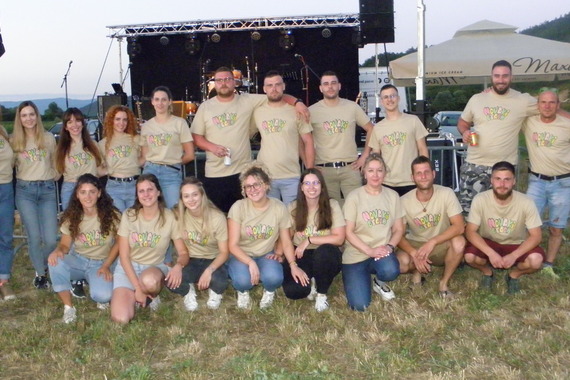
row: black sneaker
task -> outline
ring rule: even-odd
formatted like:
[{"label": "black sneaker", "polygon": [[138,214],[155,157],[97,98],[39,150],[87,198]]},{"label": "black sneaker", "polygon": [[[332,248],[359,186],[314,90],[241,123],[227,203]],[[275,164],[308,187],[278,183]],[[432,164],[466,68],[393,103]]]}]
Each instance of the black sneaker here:
[{"label": "black sneaker", "polygon": [[45,275],[43,276],[36,275],[36,276],[33,281],[33,286],[37,289],[48,289],[50,288],[50,284],[49,281]]},{"label": "black sneaker", "polygon": [[79,298],[85,298],[86,296],[84,288],[84,281],[80,280],[78,281],[72,282],[72,286],[71,293],[74,297]]}]

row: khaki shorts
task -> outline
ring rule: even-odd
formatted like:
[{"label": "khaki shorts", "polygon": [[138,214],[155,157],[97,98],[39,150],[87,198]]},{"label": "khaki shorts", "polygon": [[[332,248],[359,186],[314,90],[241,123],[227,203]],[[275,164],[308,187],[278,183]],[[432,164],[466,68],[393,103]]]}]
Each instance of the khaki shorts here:
[{"label": "khaki shorts", "polygon": [[[447,251],[450,246],[450,242],[447,241],[443,243],[436,245],[433,250],[428,257],[434,266],[444,266],[445,262],[445,258]],[[421,242],[408,239],[408,242],[416,249],[420,248],[426,242]]]}]

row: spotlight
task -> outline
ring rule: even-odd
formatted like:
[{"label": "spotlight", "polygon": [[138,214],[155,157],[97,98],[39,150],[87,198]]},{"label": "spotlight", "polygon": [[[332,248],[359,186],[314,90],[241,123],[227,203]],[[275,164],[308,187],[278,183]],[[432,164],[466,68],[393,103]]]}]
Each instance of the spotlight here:
[{"label": "spotlight", "polygon": [[187,37],[188,38],[186,42],[185,43],[185,49],[189,55],[193,55],[197,54],[200,49],[200,41],[197,37],[196,35],[192,34]]},{"label": "spotlight", "polygon": [[164,35],[160,37],[160,41],[159,39],[161,45],[165,46],[169,44],[169,38],[166,36]]},{"label": "spotlight", "polygon": [[330,38],[332,34],[332,31],[327,27],[328,28],[324,28],[321,32],[322,37],[325,38]]},{"label": "spotlight", "polygon": [[261,34],[257,31],[255,31],[251,33],[251,39],[255,41],[259,41],[261,38]]},{"label": "spotlight", "polygon": [[292,49],[295,45],[295,39],[293,35],[291,30],[283,30],[282,32],[281,30],[281,35],[279,38],[279,45],[283,50],[288,51]]},{"label": "spotlight", "polygon": [[133,58],[141,53],[141,46],[137,41],[136,43],[136,38],[131,38],[133,39],[129,39],[127,46],[127,52],[130,57]]},{"label": "spotlight", "polygon": [[221,39],[221,36],[217,33],[215,33],[211,35],[211,41],[215,43],[219,43]]}]

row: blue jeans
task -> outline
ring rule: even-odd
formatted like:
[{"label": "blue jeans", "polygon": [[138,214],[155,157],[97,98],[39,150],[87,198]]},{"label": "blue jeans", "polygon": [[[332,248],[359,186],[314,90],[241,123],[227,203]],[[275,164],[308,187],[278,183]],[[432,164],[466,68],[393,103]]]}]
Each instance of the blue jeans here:
[{"label": "blue jeans", "polygon": [[14,255],[13,244],[14,211],[14,194],[12,182],[5,184],[0,184],[0,267],[0,280],[6,280],[10,279]]},{"label": "blue jeans", "polygon": [[534,175],[529,174],[529,178],[527,194],[535,203],[541,216],[545,208],[548,208],[549,220],[543,222],[551,227],[563,229],[566,228],[570,209],[570,177],[551,181],[540,179]]},{"label": "blue jeans", "polygon": [[398,260],[395,253],[379,260],[374,260],[373,258],[369,258],[361,262],[353,264],[342,264],[342,274],[344,287],[349,307],[354,310],[363,311],[368,307],[371,301],[371,293],[372,287],[370,274],[375,274],[378,280],[386,282],[395,280],[400,273]]},{"label": "blue jeans", "polygon": [[[96,274],[105,260],[96,260],[87,258],[71,250],[63,259],[59,259],[55,266],[49,266],[50,276],[54,292],[68,291],[72,289],[70,281],[87,280],[89,287],[89,294],[93,301],[100,303],[109,303],[111,298],[113,289],[113,281],[107,281],[102,277]],[[112,265],[110,269],[112,274],[114,269]]]},{"label": "blue jeans", "polygon": [[[269,255],[274,253],[270,252],[260,257],[252,257],[259,269],[260,275],[260,280],[266,290],[272,292],[281,286],[284,278],[282,265],[278,261],[266,258]],[[249,267],[235,258],[234,256],[231,256],[227,263],[229,275],[232,282],[232,285],[236,290],[241,292],[248,291],[253,288],[249,271]]]},{"label": "blue jeans", "polygon": [[159,181],[166,204],[167,208],[172,208],[178,203],[179,197],[179,193],[182,181],[182,164],[171,165],[173,166],[179,169],[179,170],[169,166],[161,165],[150,162],[146,162],[143,168],[143,174],[154,174]]},{"label": "blue jeans", "polygon": [[106,190],[113,200],[113,204],[122,213],[128,208],[133,206],[136,198],[136,181],[134,180],[130,182],[121,182],[109,179],[106,185]]},{"label": "blue jeans", "polygon": [[26,230],[28,239],[28,252],[34,268],[38,275],[45,275],[47,266],[47,258],[51,252],[55,249],[57,242],[57,233],[58,229],[57,214],[56,184],[53,180],[47,181],[33,181],[17,180],[15,197],[16,205]]},{"label": "blue jeans", "polygon": [[281,200],[286,205],[287,205],[297,198],[297,194],[299,183],[299,177],[293,177],[295,178],[279,179],[275,179],[271,181],[270,191],[268,192],[268,196],[274,198]]},{"label": "blue jeans", "polygon": [[62,185],[60,193],[61,203],[61,209],[62,211],[66,210],[69,204],[70,199],[76,184],[76,182],[63,182]]}]

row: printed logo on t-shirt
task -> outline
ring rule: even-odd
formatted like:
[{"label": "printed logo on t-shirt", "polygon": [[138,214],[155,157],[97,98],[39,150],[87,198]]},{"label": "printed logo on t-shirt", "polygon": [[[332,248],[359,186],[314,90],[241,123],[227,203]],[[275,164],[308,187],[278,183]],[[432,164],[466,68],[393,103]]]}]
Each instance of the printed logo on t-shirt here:
[{"label": "printed logo on t-shirt", "polygon": [[204,237],[203,237],[201,233],[197,231],[189,231],[185,230],[184,233],[187,238],[185,239],[184,239],[187,244],[192,245],[196,245],[205,246],[208,244],[209,238],[208,236]]},{"label": "printed logo on t-shirt", "polygon": [[435,227],[439,226],[438,225],[441,220],[441,214],[427,214],[423,216],[418,218],[414,218],[413,221],[415,225],[424,230]]},{"label": "printed logo on t-shirt", "polygon": [[336,120],[325,121],[323,124],[323,128],[326,133],[330,135],[341,133],[343,133],[347,130],[349,126],[349,122],[345,120],[339,119],[334,119]]},{"label": "printed logo on t-shirt", "polygon": [[89,232],[84,233],[80,233],[75,240],[75,244],[82,247],[87,248],[92,247],[103,246],[105,245],[107,236],[102,235],[100,230],[94,230]]},{"label": "printed logo on t-shirt", "polygon": [[295,232],[296,236],[301,239],[304,239],[308,237],[317,236],[323,236],[329,233],[329,232],[330,231],[326,230],[319,231],[316,226],[307,226],[303,231],[299,231]]},{"label": "printed logo on t-shirt", "polygon": [[266,133],[270,134],[271,133],[277,133],[282,131],[285,126],[285,120],[279,119],[274,119],[270,120],[266,120],[261,123],[262,130]]},{"label": "printed logo on t-shirt", "polygon": [[507,118],[511,111],[511,110],[505,108],[501,106],[496,106],[494,107],[485,107],[483,108],[483,112],[487,120],[503,120]]},{"label": "printed logo on t-shirt", "polygon": [[237,113],[223,113],[212,118],[212,121],[216,127],[220,129],[228,127],[234,125],[237,120]]},{"label": "printed logo on t-shirt", "polygon": [[515,230],[517,223],[516,221],[508,218],[488,218],[487,223],[488,227],[492,229],[495,233],[503,235],[509,235]]},{"label": "printed logo on t-shirt", "polygon": [[396,146],[403,145],[407,138],[407,132],[402,132],[398,131],[391,134],[383,136],[382,140],[383,140],[384,144],[388,146]]},{"label": "printed logo on t-shirt", "polygon": [[147,135],[147,140],[148,144],[154,147],[165,146],[169,144],[171,140],[173,135],[169,133],[161,133],[163,134],[151,135]]},{"label": "printed logo on t-shirt", "polygon": [[28,162],[38,162],[43,160],[47,155],[47,151],[43,149],[33,148],[31,149],[22,151],[20,155],[21,155],[22,159]]},{"label": "printed logo on t-shirt", "polygon": [[108,153],[108,157],[116,160],[121,158],[125,158],[129,157],[133,149],[133,147],[129,145],[120,145],[113,148],[109,149]]},{"label": "printed logo on t-shirt", "polygon": [[535,143],[537,147],[552,147],[557,139],[557,136],[552,134],[548,132],[534,132],[532,135],[532,139],[534,143]]},{"label": "printed logo on t-shirt", "polygon": [[370,227],[374,227],[372,226],[383,224],[381,225],[386,225],[390,219],[390,215],[389,211],[382,210],[378,209],[374,209],[376,210],[365,211],[361,213],[362,218],[367,224]]},{"label": "printed logo on t-shirt", "polygon": [[146,248],[155,248],[158,244],[161,238],[161,235],[150,232],[143,232],[141,233],[133,232],[130,234],[130,238],[133,248],[145,247]]},{"label": "printed logo on t-shirt", "polygon": [[68,161],[74,168],[78,168],[87,165],[92,161],[93,157],[90,153],[86,152],[81,152],[76,154],[68,156]]},{"label": "printed logo on t-shirt", "polygon": [[251,241],[255,240],[268,239],[273,235],[275,231],[274,227],[267,225],[263,224],[259,224],[254,226],[246,225],[245,228],[245,232],[247,236],[247,239]]}]

